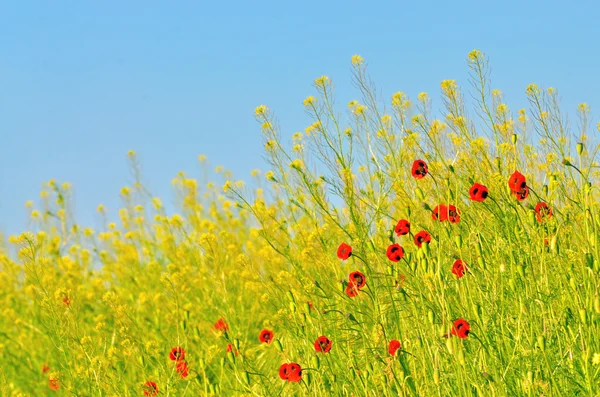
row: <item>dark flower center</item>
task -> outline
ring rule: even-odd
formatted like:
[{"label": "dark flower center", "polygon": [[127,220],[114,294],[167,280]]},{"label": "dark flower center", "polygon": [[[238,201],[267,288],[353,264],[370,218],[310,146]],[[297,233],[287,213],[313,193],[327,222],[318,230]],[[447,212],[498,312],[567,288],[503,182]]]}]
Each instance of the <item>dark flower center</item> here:
[{"label": "dark flower center", "polygon": [[487,191],[483,191],[480,196],[483,198],[487,198],[488,197],[488,193]]}]

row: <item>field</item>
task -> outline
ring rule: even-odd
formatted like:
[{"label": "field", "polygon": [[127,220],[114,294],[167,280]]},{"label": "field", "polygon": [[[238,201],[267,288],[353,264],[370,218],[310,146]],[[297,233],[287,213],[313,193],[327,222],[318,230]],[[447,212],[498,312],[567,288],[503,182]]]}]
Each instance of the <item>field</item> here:
[{"label": "field", "polygon": [[[429,94],[421,93],[412,101],[402,92],[381,99],[360,56],[351,57],[359,100],[337,105],[330,77],[316,78],[315,93],[303,102],[314,123],[292,137],[280,130],[273,111],[262,105],[255,109],[270,170],[253,172],[253,180],[245,185],[219,167],[214,180],[194,180],[181,172],[172,181],[179,212],[171,213],[141,182],[137,153],[128,154],[137,181],[120,192],[124,204],[113,220],[101,204],[97,210],[104,226],[100,231],[78,224],[72,215],[71,185],[49,180],[37,201],[27,203],[32,230],[9,238],[0,247],[0,388],[3,396],[75,395],[80,396],[456,396],[595,396],[600,394],[599,197],[598,128],[590,120],[590,108],[582,103],[568,119],[555,88],[523,87],[530,107],[512,111],[491,83],[486,57],[476,49],[466,57],[472,83],[464,93],[454,80],[441,82],[441,111],[434,110]],[[207,157],[199,156],[200,166],[210,172]]]}]

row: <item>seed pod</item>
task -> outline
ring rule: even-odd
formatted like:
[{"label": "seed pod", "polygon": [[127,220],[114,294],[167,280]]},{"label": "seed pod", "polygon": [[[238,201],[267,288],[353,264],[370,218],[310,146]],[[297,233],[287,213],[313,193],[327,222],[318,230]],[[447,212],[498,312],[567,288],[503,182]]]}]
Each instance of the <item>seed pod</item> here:
[{"label": "seed pod", "polygon": [[303,305],[304,313],[310,314],[311,312],[310,306],[308,302],[305,302]]},{"label": "seed pod", "polygon": [[428,317],[429,323],[433,325],[435,321],[435,316],[433,311],[431,310],[429,310],[428,313]]},{"label": "seed pod", "polygon": [[462,348],[460,348],[458,352],[458,362],[462,365],[464,366],[466,363],[464,353],[464,349]]},{"label": "seed pod", "polygon": [[476,246],[476,251],[478,255],[479,256],[483,256],[482,251],[482,246],[480,241],[478,239]]},{"label": "seed pod", "polygon": [[235,349],[238,350],[240,349],[240,340],[237,338],[235,338],[234,341],[233,346],[234,344]]},{"label": "seed pod", "polygon": [[577,152],[581,157],[581,155],[584,149],[584,144],[582,142],[578,142],[576,146]]},{"label": "seed pod", "polygon": [[594,300],[594,309],[596,313],[600,314],[600,296],[596,296]]},{"label": "seed pod", "polygon": [[250,384],[250,376],[248,372],[247,371],[243,371],[242,374],[245,384],[249,386]]},{"label": "seed pod", "polygon": [[510,278],[508,282],[509,286],[512,290],[515,290],[516,289],[515,280],[512,278]]},{"label": "seed pod", "polygon": [[481,269],[485,269],[485,263],[483,257],[482,258],[481,256],[477,258],[477,262]]},{"label": "seed pod", "polygon": [[234,363],[235,361],[235,355],[233,351],[229,351],[228,353],[227,351],[227,357],[230,362]]},{"label": "seed pod", "polygon": [[215,394],[216,393],[215,386],[213,384],[209,384],[208,389],[209,389],[209,393],[211,394]]},{"label": "seed pod", "polygon": [[423,271],[426,272],[428,271],[428,261],[426,259],[422,259],[420,262],[420,266]]},{"label": "seed pod", "polygon": [[446,346],[448,351],[450,355],[453,355],[454,351],[454,345],[453,347],[454,342],[454,338],[449,337],[449,338],[446,339]]},{"label": "seed pod", "polygon": [[291,312],[294,313],[296,312],[296,306],[294,302],[290,302],[289,305]]},{"label": "seed pod", "polygon": [[524,265],[519,264],[517,267],[518,272],[522,279],[523,278],[525,277],[525,272]]},{"label": "seed pod", "polygon": [[439,384],[440,382],[440,373],[438,368],[435,368],[434,370],[433,379],[435,384]]},{"label": "seed pod", "polygon": [[307,384],[310,385],[312,382],[312,374],[309,372],[305,372],[303,377]]},{"label": "seed pod", "polygon": [[532,371],[528,371],[527,374],[527,380],[529,384],[529,385],[533,384],[533,373]]},{"label": "seed pod", "polygon": [[293,295],[291,291],[287,291],[286,295],[291,302],[295,302],[294,296]]},{"label": "seed pod", "polygon": [[558,234],[554,234],[554,235],[552,238],[550,246],[551,252],[556,253],[554,254],[559,255],[560,254],[560,250],[558,242]]}]

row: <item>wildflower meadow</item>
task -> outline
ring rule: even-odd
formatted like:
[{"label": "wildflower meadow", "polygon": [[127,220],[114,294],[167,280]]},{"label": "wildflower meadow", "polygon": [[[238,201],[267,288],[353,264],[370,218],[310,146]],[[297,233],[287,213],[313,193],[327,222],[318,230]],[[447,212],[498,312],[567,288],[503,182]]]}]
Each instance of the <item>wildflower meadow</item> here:
[{"label": "wildflower meadow", "polygon": [[37,201],[25,203],[30,220],[27,232],[3,238],[0,247],[0,390],[2,396],[573,396],[600,395],[600,229],[598,132],[585,102],[574,109],[561,109],[558,89],[531,84],[522,90],[529,107],[511,110],[493,81],[486,55],[476,49],[465,57],[471,79],[461,86],[454,80],[441,81],[439,94],[420,93],[414,99],[400,91],[385,99],[369,76],[365,60],[356,54],[351,60],[356,99],[335,97],[334,76],[320,76],[302,104],[313,123],[295,133],[280,130],[276,103],[256,106],[254,113],[269,169],[252,171],[252,178],[244,182],[220,167],[213,171],[206,156],[198,158],[205,179],[195,179],[181,171],[172,181],[177,210],[172,211],[142,183],[143,154],[128,153],[134,183],[121,189],[122,208],[109,209],[98,203],[99,231],[78,223],[73,214],[75,188],[67,182],[50,180]]}]

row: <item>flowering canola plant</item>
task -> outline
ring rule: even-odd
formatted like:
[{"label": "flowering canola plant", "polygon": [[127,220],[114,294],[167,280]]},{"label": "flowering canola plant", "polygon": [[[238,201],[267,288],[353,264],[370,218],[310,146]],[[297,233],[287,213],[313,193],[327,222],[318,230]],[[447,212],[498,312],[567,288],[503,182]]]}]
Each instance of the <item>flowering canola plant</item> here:
[{"label": "flowering canola plant", "polygon": [[171,213],[142,185],[136,153],[128,153],[137,181],[121,190],[123,206],[114,220],[102,204],[98,208],[100,231],[79,225],[72,215],[71,185],[48,181],[37,203],[27,202],[31,231],[9,238],[0,247],[0,388],[5,396],[72,395],[141,396],[251,395],[262,396],[597,395],[600,391],[600,269],[598,241],[600,226],[598,145],[585,103],[577,107],[578,127],[568,124],[559,106],[558,90],[530,85],[524,91],[530,107],[512,113],[499,90],[491,88],[487,58],[476,49],[467,56],[472,92],[465,96],[455,80],[441,82],[441,111],[436,116],[430,95],[421,92],[413,102],[403,91],[392,94],[389,104],[371,83],[363,57],[352,56],[353,78],[361,99],[349,101],[345,116],[335,105],[332,79],[323,75],[315,80],[315,93],[302,102],[313,121],[305,130],[294,134],[288,147],[271,111],[263,105],[256,108],[270,171],[252,171],[253,184],[236,181],[220,167],[215,171],[225,182],[198,181],[181,172],[172,180],[179,213]]}]

